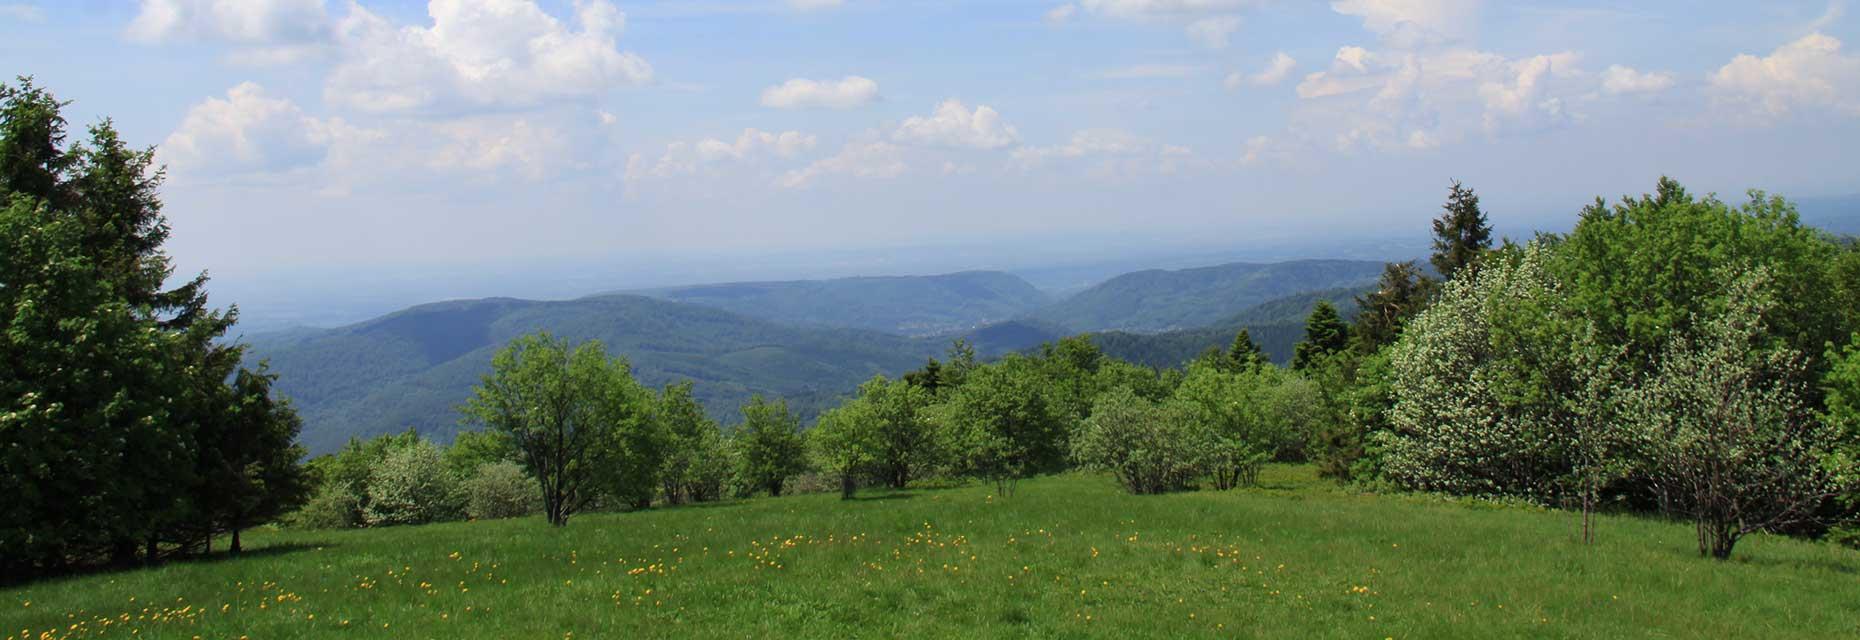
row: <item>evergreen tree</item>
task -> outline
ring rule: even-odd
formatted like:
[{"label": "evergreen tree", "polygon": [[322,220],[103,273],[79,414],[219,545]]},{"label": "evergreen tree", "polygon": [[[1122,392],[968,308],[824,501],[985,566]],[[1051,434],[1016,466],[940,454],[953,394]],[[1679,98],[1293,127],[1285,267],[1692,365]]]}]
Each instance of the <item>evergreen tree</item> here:
[{"label": "evergreen tree", "polygon": [[1248,329],[1242,328],[1236,335],[1232,344],[1225,355],[1227,360],[1236,371],[1251,370],[1270,363],[1270,359],[1252,338]]},{"label": "evergreen tree", "polygon": [[1293,369],[1304,369],[1315,364],[1327,356],[1343,351],[1349,345],[1349,327],[1345,324],[1334,306],[1327,301],[1319,300],[1306,321],[1305,339],[1295,346],[1293,359],[1291,365]]},{"label": "evergreen tree", "polygon": [[1477,194],[1456,180],[1453,184],[1442,215],[1433,222],[1434,234],[1432,264],[1443,278],[1451,279],[1463,269],[1473,265],[1481,254],[1492,246],[1491,229],[1485,213],[1481,210]]},{"label": "evergreen tree", "polygon": [[1358,296],[1356,300],[1359,309],[1352,331],[1352,336],[1358,349],[1363,353],[1372,353],[1394,342],[1405,323],[1424,307],[1434,284],[1411,262],[1387,264],[1375,290]]}]

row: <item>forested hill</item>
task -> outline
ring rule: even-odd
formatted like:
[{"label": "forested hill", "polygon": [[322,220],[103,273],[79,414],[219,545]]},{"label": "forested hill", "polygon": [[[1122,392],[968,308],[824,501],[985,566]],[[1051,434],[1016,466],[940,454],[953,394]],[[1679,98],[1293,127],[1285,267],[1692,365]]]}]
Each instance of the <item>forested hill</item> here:
[{"label": "forested hill", "polygon": [[1383,262],[1334,260],[1305,260],[1267,264],[1237,263],[1195,269],[1140,271],[1119,276],[1031,314],[1033,320],[1059,325],[1076,332],[1101,331],[1155,332],[1206,327],[1219,324],[1250,308],[1272,300],[1304,292],[1362,286],[1373,283],[1383,270]]},{"label": "forested hill", "polygon": [[992,271],[975,271],[931,276],[863,277],[823,280],[727,283],[637,291],[641,295],[711,307],[762,319],[795,325],[857,328],[916,336],[968,329],[1020,316],[1051,302],[1047,295],[1015,275]]},{"label": "forested hill", "polygon": [[276,388],[293,401],[306,422],[300,439],[314,453],[329,452],[353,436],[365,436],[411,428],[445,441],[458,427],[456,409],[487,370],[493,354],[513,337],[543,329],[572,340],[601,339],[612,352],[628,357],[642,383],[654,387],[686,378],[696,382],[694,392],[714,418],[734,423],[738,406],[754,392],[788,399],[805,417],[875,374],[900,375],[947,349],[948,338],[910,338],[863,330],[794,327],[705,307],[631,295],[607,295],[568,301],[546,302],[506,299],[488,299],[427,304],[344,328],[259,335],[248,338],[250,360],[267,360],[279,378]]},{"label": "forested hill", "polygon": [[1178,367],[1212,347],[1228,348],[1241,328],[1249,331],[1250,336],[1274,362],[1283,365],[1290,361],[1295,344],[1303,339],[1306,319],[1319,300],[1332,303],[1347,321],[1357,314],[1356,297],[1372,289],[1365,287],[1339,288],[1301,293],[1269,301],[1248,309],[1208,327],[1147,334],[1116,331],[1092,334],[1092,340],[1108,355],[1150,367]]}]

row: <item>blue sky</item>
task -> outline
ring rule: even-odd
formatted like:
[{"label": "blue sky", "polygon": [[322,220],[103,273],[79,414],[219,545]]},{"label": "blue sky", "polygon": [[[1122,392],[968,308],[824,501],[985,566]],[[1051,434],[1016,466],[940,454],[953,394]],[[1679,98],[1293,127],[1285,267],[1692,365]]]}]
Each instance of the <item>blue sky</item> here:
[{"label": "blue sky", "polygon": [[697,0],[686,2],[532,0],[0,0],[0,70],[33,76],[68,100],[77,125],[112,116],[129,139],[156,145],[171,174],[165,192],[181,265],[238,281],[328,266],[431,271],[461,265],[592,262],[623,256],[738,255],[992,242],[1235,245],[1264,238],[1366,237],[1423,230],[1453,177],[1477,187],[1499,222],[1557,224],[1594,196],[1643,192],[1668,173],[1700,190],[1736,194],[1752,186],[1802,197],[1859,192],[1860,24],[1841,2],[1500,2],[1473,0],[920,0]]}]

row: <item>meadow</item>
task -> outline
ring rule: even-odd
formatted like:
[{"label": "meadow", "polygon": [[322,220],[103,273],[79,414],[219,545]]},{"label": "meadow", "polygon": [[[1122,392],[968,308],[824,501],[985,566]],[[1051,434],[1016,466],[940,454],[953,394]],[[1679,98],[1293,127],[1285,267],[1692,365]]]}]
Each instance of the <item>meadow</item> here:
[{"label": "meadow", "polygon": [[566,528],[552,529],[541,517],[348,531],[255,531],[247,536],[247,555],[64,578],[0,589],[0,636],[7,640],[67,638],[539,638],[670,637],[1332,637],[1336,638],[1549,637],[1853,637],[1860,634],[1860,553],[1818,543],[1762,535],[1743,542],[1730,562],[1700,559],[1691,526],[1634,516],[1602,516],[1596,545],[1581,545],[1572,513],[1476,501],[1355,492],[1316,478],[1309,466],[1268,467],[1258,489],[1127,496],[1108,478],[1081,473],[1028,480],[1005,499],[980,486],[868,493],[850,502],[819,494],[576,517]]}]

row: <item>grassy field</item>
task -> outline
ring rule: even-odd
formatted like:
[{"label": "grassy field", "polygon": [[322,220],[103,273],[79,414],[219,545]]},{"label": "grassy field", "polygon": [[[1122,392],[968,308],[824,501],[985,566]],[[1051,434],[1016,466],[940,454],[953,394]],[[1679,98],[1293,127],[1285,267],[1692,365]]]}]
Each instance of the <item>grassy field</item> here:
[{"label": "grassy field", "polygon": [[843,637],[1334,637],[1338,638],[1641,637],[1860,637],[1860,552],[1766,536],[1746,540],[1730,563],[1698,559],[1690,527],[1631,517],[1602,517],[1598,545],[1580,545],[1571,514],[1415,497],[1364,495],[1334,488],[1301,467],[1270,468],[1260,489],[1140,497],[1124,495],[1105,477],[1073,475],[1024,482],[1013,498],[993,498],[981,487],[874,494],[852,502],[812,495],[579,518],[554,531],[539,518],[343,532],[255,532],[246,558],[173,564],[151,570],[91,575],[0,590],[0,636],[7,638],[370,638]]}]

